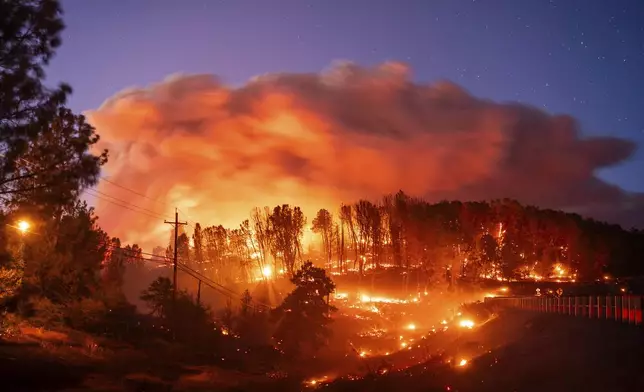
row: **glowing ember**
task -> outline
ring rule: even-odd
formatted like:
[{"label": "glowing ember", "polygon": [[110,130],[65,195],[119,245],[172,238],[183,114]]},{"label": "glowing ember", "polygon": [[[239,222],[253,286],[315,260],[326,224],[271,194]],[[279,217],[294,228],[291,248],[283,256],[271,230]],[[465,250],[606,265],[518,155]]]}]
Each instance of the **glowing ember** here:
[{"label": "glowing ember", "polygon": [[499,290],[502,292],[507,293],[509,289],[507,288],[509,287],[501,287]]},{"label": "glowing ember", "polygon": [[483,296],[486,298],[495,298],[496,296],[496,295],[491,293],[487,293]]},{"label": "glowing ember", "polygon": [[405,342],[402,342],[401,345],[402,348],[405,348],[409,345]]},{"label": "glowing ember", "polygon": [[416,329],[416,325],[414,323],[410,323],[406,328],[409,330],[414,330]]},{"label": "glowing ember", "polygon": [[464,319],[459,322],[459,325],[464,328],[472,329],[474,327],[474,323],[472,320]]},{"label": "glowing ember", "polygon": [[457,366],[461,367],[465,366],[468,362],[469,361],[465,359],[461,359],[458,364]]}]

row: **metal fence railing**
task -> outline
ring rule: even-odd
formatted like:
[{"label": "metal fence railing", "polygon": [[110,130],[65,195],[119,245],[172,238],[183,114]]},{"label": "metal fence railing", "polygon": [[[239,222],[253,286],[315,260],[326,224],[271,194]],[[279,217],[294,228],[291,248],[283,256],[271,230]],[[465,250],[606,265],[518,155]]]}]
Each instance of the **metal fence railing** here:
[{"label": "metal fence railing", "polygon": [[493,306],[518,308],[525,310],[549,313],[554,313],[596,319],[604,319],[637,325],[642,325],[643,296],[629,295],[614,296],[616,295],[594,296],[577,296],[555,297],[540,296],[520,297],[489,297],[484,299],[485,303]]}]

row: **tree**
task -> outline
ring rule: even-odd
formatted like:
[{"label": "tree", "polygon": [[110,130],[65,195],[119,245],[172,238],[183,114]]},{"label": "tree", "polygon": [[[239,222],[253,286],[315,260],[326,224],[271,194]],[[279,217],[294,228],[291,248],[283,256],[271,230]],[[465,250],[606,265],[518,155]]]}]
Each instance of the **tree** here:
[{"label": "tree", "polygon": [[194,254],[194,261],[196,265],[199,272],[202,273],[204,272],[204,255],[203,236],[200,224],[196,222],[195,226],[192,238],[193,238]]},{"label": "tree", "polygon": [[301,255],[301,240],[306,220],[300,208],[298,207],[292,207],[285,203],[284,205],[275,207],[269,218],[270,226],[271,244],[274,250],[275,254],[281,256],[286,271],[292,276],[294,276],[297,258]]},{"label": "tree", "polygon": [[349,234],[354,251],[354,269],[359,258],[358,249],[358,240],[356,231],[356,227],[354,213],[351,205],[341,205],[340,210],[340,219],[343,225],[348,228]]},{"label": "tree", "polygon": [[170,313],[172,304],[173,285],[169,278],[163,277],[159,277],[150,284],[150,286],[141,293],[140,299],[144,301],[150,309],[152,314],[158,317],[167,318]]},{"label": "tree", "polygon": [[177,292],[176,300],[173,300],[173,287],[170,279],[164,277],[160,277],[151,283],[149,287],[141,293],[140,299],[144,301],[151,310],[152,315],[160,318],[162,323],[166,325],[166,329],[174,331],[174,336],[179,340],[193,343],[199,345],[203,345],[205,339],[212,335],[213,325],[212,315],[209,309],[194,301],[192,297],[184,290]]},{"label": "tree", "polygon": [[123,254],[126,266],[142,267],[144,263],[143,258],[142,249],[136,244],[128,245],[123,248]]},{"label": "tree", "polygon": [[259,245],[256,240],[251,229],[249,220],[244,220],[240,225],[239,229],[245,245],[247,252],[249,264],[254,260],[257,262],[258,272],[262,273],[264,267],[263,258],[261,257]]},{"label": "tree", "polygon": [[63,206],[73,204],[83,189],[96,183],[101,166],[107,161],[107,151],[95,156],[89,152],[98,139],[93,127],[87,124],[83,116],[78,116],[62,106],[71,88],[63,84],[56,90],[47,89],[43,84],[44,74],[43,68],[49,61],[60,44],[60,33],[64,27],[58,0],[4,1],[0,2],[0,123],[0,147],[2,154],[0,161],[0,192],[6,205],[15,208],[26,203],[43,211],[44,215],[60,216]]},{"label": "tree", "polygon": [[248,246],[247,237],[241,229],[234,229],[229,231],[228,235],[229,241],[229,248],[231,252],[232,261],[237,267],[237,272],[234,276],[235,278],[240,277],[245,282],[249,282],[251,277],[250,264],[251,266],[251,253]]},{"label": "tree", "polygon": [[5,154],[0,170],[3,175],[0,183],[5,184],[11,180],[17,159],[25,151],[27,142],[37,136],[53,118],[71,90],[68,85],[61,85],[57,90],[50,90],[43,85],[44,69],[61,43],[60,35],[64,28],[64,24],[61,18],[62,12],[57,0],[28,0],[24,1],[0,0],[0,91],[0,142]]},{"label": "tree", "polygon": [[97,225],[97,218],[94,214],[93,208],[88,207],[85,202],[78,201],[73,205],[64,209],[59,222],[45,221],[34,225],[39,234],[38,241],[30,241],[25,247],[25,283],[29,292],[43,296],[55,303],[60,303],[92,296],[101,288],[99,275],[109,247],[109,237]]},{"label": "tree", "polygon": [[74,115],[69,109],[60,108],[56,116],[42,130],[39,135],[28,142],[25,150],[16,161],[11,175],[4,176],[5,180],[0,183],[0,194],[8,195],[13,206],[28,205],[44,214],[58,216],[64,206],[74,202],[85,189],[96,184],[99,178],[101,166],[107,162],[107,150],[95,156],[90,151],[99,139],[93,127],[86,123],[83,116]]},{"label": "tree", "polygon": [[252,309],[252,298],[250,293],[248,289],[247,289],[243,292],[241,300],[240,314],[243,318],[249,315]]},{"label": "tree", "polygon": [[177,255],[180,263],[182,263],[192,267],[192,260],[190,252],[190,248],[189,239],[186,233],[179,234],[177,241]]},{"label": "tree", "polygon": [[325,270],[314,266],[309,260],[292,276],[291,281],[296,287],[284,300],[282,304],[272,312],[277,322],[277,327],[274,338],[282,350],[293,355],[302,355],[309,351],[315,351],[324,345],[330,334],[328,326],[332,320],[329,314],[337,309],[328,303],[328,298],[335,289],[335,284],[326,274]]},{"label": "tree", "polygon": [[105,265],[103,271],[104,281],[106,286],[120,289],[123,285],[123,281],[126,268],[125,265],[125,258],[126,260],[124,249],[121,248],[121,243],[119,238],[112,238],[110,241],[110,245],[106,253]]},{"label": "tree", "polygon": [[328,210],[324,209],[320,209],[315,217],[312,222],[312,228],[313,232],[321,235],[324,252],[326,259],[327,265],[330,265],[332,261],[333,245],[332,241],[333,231],[333,216]]},{"label": "tree", "polygon": [[[253,224],[255,240],[257,242],[261,259],[263,266],[268,264],[267,258],[271,248],[270,225],[270,211],[268,207],[264,207],[263,211],[258,208],[254,209],[251,214],[251,219]],[[274,265],[273,270],[277,271],[277,265]]]}]

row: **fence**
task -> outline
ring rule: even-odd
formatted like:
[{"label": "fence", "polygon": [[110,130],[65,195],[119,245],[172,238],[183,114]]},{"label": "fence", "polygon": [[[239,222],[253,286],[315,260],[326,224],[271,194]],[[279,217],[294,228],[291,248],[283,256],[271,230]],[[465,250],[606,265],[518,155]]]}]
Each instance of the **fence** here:
[{"label": "fence", "polygon": [[609,295],[607,296],[580,296],[558,297],[535,296],[527,297],[489,297],[484,299],[485,303],[493,306],[510,307],[533,311],[548,313],[555,313],[595,319],[604,319],[642,326],[642,306],[644,302],[642,296],[628,295],[617,296]]}]

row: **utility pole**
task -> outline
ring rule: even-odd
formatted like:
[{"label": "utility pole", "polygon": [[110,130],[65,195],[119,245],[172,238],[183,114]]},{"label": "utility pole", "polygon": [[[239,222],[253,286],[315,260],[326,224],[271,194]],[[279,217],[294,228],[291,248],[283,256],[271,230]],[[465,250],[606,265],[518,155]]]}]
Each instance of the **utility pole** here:
[{"label": "utility pole", "polygon": [[197,305],[200,305],[201,287],[202,282],[201,279],[199,279],[198,284],[197,301]]},{"label": "utility pole", "polygon": [[178,217],[178,211],[175,207],[175,222],[165,220],[164,223],[171,224],[174,228],[174,247],[173,270],[173,305],[176,301],[177,285],[177,274],[178,252],[178,229],[179,225],[187,225],[187,222],[179,222]]}]

